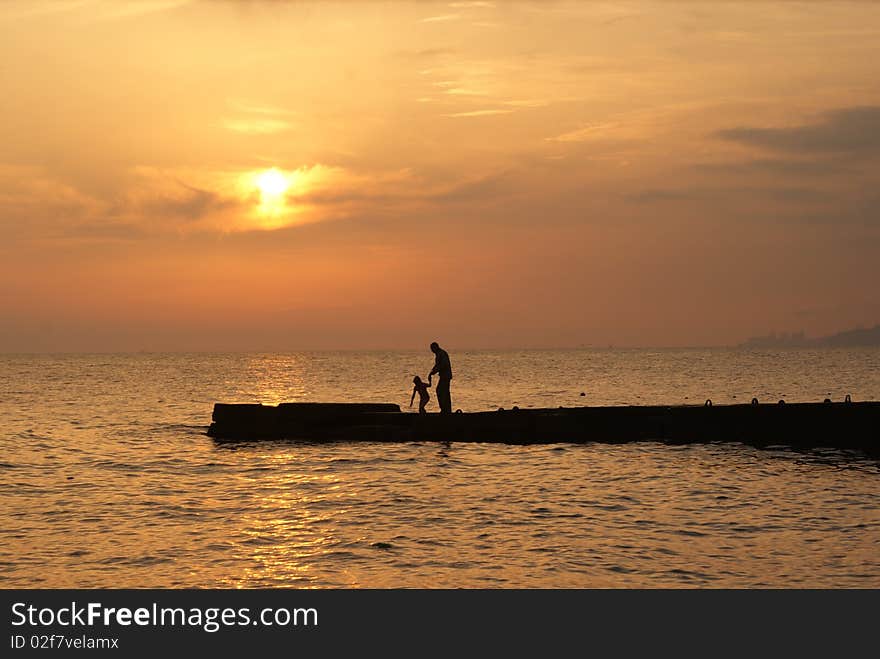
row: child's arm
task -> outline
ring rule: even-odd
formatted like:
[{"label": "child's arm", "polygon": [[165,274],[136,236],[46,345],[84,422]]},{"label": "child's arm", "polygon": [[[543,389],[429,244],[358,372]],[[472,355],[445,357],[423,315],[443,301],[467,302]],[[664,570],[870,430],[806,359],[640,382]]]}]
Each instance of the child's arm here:
[{"label": "child's arm", "polygon": [[412,393],[410,404],[409,406],[412,407],[415,395],[417,390],[416,387],[414,387]]},{"label": "child's arm", "polygon": [[428,379],[427,386],[430,387],[432,386],[432,374],[429,374]]}]

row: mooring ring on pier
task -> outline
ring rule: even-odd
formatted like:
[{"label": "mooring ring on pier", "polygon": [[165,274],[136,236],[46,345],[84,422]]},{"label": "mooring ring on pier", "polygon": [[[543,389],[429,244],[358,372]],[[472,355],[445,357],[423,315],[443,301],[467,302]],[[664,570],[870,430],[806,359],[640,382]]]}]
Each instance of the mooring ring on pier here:
[{"label": "mooring ring on pier", "polygon": [[851,396],[850,394],[846,394],[844,402],[847,403],[851,403],[852,401]]},{"label": "mooring ring on pier", "polygon": [[758,399],[755,397],[753,397],[751,401],[751,405],[756,406],[759,404]]},{"label": "mooring ring on pier", "polygon": [[782,399],[781,398],[778,402],[778,405],[785,405],[785,401]]},{"label": "mooring ring on pier", "polygon": [[712,405],[713,404],[711,399],[706,399],[705,403],[704,404],[705,407],[711,407]]}]

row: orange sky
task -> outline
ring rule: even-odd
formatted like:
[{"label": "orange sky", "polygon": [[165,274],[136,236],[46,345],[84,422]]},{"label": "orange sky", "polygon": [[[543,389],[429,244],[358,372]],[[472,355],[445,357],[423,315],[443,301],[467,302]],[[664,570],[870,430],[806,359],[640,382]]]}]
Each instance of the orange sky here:
[{"label": "orange sky", "polygon": [[880,192],[880,4],[867,2],[288,2],[281,0],[6,0],[0,17],[0,351],[127,350],[290,350],[320,348],[423,347],[433,339],[452,347],[692,345],[730,344],[773,330],[821,334],[880,322]]}]

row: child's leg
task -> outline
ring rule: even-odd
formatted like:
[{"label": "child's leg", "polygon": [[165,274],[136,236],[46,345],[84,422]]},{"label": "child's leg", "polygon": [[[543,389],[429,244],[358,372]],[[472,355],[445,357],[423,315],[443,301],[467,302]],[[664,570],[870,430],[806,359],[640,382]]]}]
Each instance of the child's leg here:
[{"label": "child's leg", "polygon": [[423,414],[427,413],[425,407],[429,400],[429,398],[427,397],[422,397],[420,400],[419,409],[419,413]]}]

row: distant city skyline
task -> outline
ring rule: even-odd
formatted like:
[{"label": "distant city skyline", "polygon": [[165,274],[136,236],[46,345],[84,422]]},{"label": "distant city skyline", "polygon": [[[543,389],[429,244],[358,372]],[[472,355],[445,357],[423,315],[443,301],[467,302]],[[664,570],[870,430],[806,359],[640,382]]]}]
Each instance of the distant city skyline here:
[{"label": "distant city skyline", "polygon": [[455,347],[731,346],[774,330],[820,337],[880,322],[880,87],[876,73],[880,4],[864,2],[406,2],[402,3],[204,0],[10,0],[0,10],[0,83],[5,92],[0,115],[0,352],[83,351],[288,351],[318,349],[423,348],[433,339]]}]

